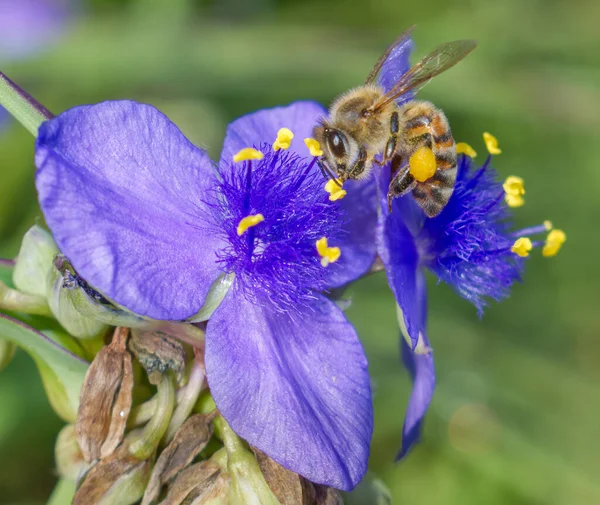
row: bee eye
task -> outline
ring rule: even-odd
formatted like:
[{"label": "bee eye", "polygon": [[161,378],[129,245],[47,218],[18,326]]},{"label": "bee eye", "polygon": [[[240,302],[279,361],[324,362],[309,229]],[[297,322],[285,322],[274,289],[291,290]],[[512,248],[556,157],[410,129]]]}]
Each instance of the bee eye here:
[{"label": "bee eye", "polygon": [[342,158],[346,156],[346,148],[344,140],[342,136],[338,131],[334,130],[327,131],[327,142],[330,149],[333,155],[337,158]]}]

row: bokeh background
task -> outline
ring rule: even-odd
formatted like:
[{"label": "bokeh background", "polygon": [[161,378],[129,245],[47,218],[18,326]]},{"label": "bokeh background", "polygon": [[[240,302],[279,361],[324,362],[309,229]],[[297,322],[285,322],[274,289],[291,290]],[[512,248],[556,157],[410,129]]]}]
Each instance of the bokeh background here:
[{"label": "bokeh background", "polygon": [[[376,426],[370,468],[388,484],[396,504],[598,505],[600,499],[600,275],[598,221],[600,217],[600,31],[600,3],[594,0],[413,1],[391,0],[196,0],[0,0],[0,68],[55,113],[78,104],[125,97],[153,104],[170,116],[191,140],[217,156],[227,122],[247,112],[300,99],[314,99],[327,104],[336,94],[362,82],[381,51],[405,28],[415,23],[416,58],[441,42],[461,38],[478,38],[480,47],[462,63],[427,86],[420,95],[445,109],[457,140],[469,142],[483,156],[482,131],[496,134],[504,152],[493,161],[501,176],[520,175],[526,180],[526,205],[515,212],[517,225],[524,226],[550,219],[568,233],[568,241],[558,257],[547,259],[532,253],[522,284],[516,285],[509,300],[491,305],[481,321],[472,306],[432,279],[430,290],[430,335],[436,359],[438,387],[424,430],[424,441],[400,464],[394,464],[410,382],[398,359],[398,333],[393,299],[381,274],[362,281],[353,288],[354,302],[348,313],[364,340],[374,381]],[[27,355],[20,353],[0,375],[0,504],[43,504],[54,484],[53,441],[62,423],[48,406],[35,367]],[[0,115],[0,257],[14,257],[25,229],[41,220],[33,183],[33,139],[24,127]]]}]

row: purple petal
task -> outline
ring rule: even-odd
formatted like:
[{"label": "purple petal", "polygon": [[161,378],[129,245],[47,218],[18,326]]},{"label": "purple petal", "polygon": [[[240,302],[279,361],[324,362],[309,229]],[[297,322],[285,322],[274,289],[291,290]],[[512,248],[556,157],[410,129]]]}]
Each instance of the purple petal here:
[{"label": "purple petal", "polygon": [[303,157],[309,157],[309,152],[304,143],[304,139],[313,136],[313,129],[319,118],[326,115],[326,111],[320,104],[310,101],[299,101],[286,106],[264,109],[241,117],[234,121],[228,126],[221,156],[221,162],[229,164],[236,153],[246,147],[259,146],[263,143],[274,143],[279,129],[284,127],[290,129],[294,135],[290,149]]},{"label": "purple petal", "polygon": [[37,142],[36,163],[38,168],[36,183],[42,211],[60,249],[70,260],[80,275],[103,294],[136,313],[158,319],[180,320],[192,316],[202,305],[210,285],[219,276],[214,252],[219,245],[215,232],[204,227],[207,220],[203,215],[206,207],[202,199],[211,181],[211,163],[205,152],[192,145],[169,119],[152,106],[126,101],[121,101],[74,108],[41,125]]},{"label": "purple petal", "polygon": [[359,181],[348,181],[343,185],[348,194],[341,200],[340,206],[346,217],[342,228],[345,233],[341,241],[331,245],[340,247],[342,253],[338,262],[327,266],[330,276],[328,281],[331,288],[339,287],[358,278],[366,273],[373,264],[376,254],[376,237],[378,206],[376,182],[372,176],[367,179]]},{"label": "purple petal", "polygon": [[419,312],[418,301],[415,295],[417,290],[417,278],[419,266],[419,256],[413,234],[413,227],[418,227],[417,219],[420,217],[410,196],[401,197],[394,200],[392,213],[388,213],[387,192],[389,185],[389,170],[381,170],[378,181],[381,207],[377,237],[377,252],[384,265],[390,287],[404,315],[404,322],[414,350],[418,342],[420,322],[418,316]]},{"label": "purple petal", "polygon": [[398,460],[404,457],[416,442],[420,440],[421,427],[423,419],[427,411],[435,389],[435,376],[433,355],[429,347],[429,343],[426,332],[426,322],[427,316],[426,283],[423,272],[419,272],[416,283],[417,287],[415,297],[418,301],[418,318],[420,322],[419,337],[419,353],[414,352],[402,337],[401,340],[401,349],[403,362],[410,374],[413,381],[413,388],[405,416],[402,439],[402,447],[396,458]]},{"label": "purple petal", "polygon": [[[400,78],[404,74],[410,69],[410,57],[413,47],[413,41],[409,38],[405,38],[395,46],[383,65],[380,72],[378,81],[387,93]],[[412,93],[407,93],[397,100],[400,103],[405,102],[412,97]]]},{"label": "purple petal", "polygon": [[248,302],[235,288],[227,296],[208,323],[206,339],[206,369],[211,392],[221,413],[237,433],[283,466],[315,482],[346,490],[352,489],[365,475],[373,426],[372,403],[366,357],[353,327],[335,305],[319,295],[310,308],[295,314],[271,312],[268,302],[259,306]]}]

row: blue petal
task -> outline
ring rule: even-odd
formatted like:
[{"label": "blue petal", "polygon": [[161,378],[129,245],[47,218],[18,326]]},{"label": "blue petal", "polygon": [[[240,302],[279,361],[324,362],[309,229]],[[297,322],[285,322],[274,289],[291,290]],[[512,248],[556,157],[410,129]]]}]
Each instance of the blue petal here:
[{"label": "blue petal", "polygon": [[320,118],[326,115],[326,111],[321,104],[310,101],[299,101],[286,106],[264,109],[241,117],[234,121],[228,126],[221,156],[221,163],[229,164],[236,153],[245,147],[259,146],[264,143],[273,143],[277,136],[277,132],[284,127],[289,129],[295,134],[289,149],[304,157],[309,157],[309,152],[304,143],[304,139],[313,136],[313,129]]},{"label": "blue petal", "polygon": [[215,251],[219,245],[216,232],[206,228],[205,205],[202,198],[211,182],[211,163],[205,152],[192,145],[169,119],[153,107],[128,101],[121,101],[74,108],[41,125],[36,146],[37,188],[42,211],[60,249],[70,260],[81,276],[103,294],[136,313],[158,319],[177,320],[192,316],[202,305],[209,287],[218,275]]},{"label": "blue petal", "polygon": [[378,181],[381,207],[377,237],[377,252],[384,265],[390,287],[404,315],[404,320],[406,328],[414,349],[418,343],[420,323],[418,301],[415,295],[417,288],[417,278],[419,266],[419,256],[412,229],[418,228],[421,214],[410,196],[398,198],[393,201],[393,210],[391,215],[388,210],[387,195],[389,184],[389,169],[380,172]]},{"label": "blue petal", "polygon": [[[396,45],[384,63],[379,74],[378,82],[384,89],[387,93],[397,83],[401,76],[409,70],[410,66],[410,57],[413,47],[413,43],[410,38],[406,38]],[[412,98],[412,93],[406,93],[397,100],[398,103],[403,103]]]},{"label": "blue petal", "polygon": [[208,322],[206,340],[206,363],[208,382],[217,406],[236,433],[267,454],[280,464],[312,481],[350,491],[366,473],[373,424],[372,403],[366,357],[354,329],[338,308],[324,297],[318,296],[308,310],[294,314],[270,311],[270,303],[252,304],[234,287]]},{"label": "blue petal", "polygon": [[419,334],[418,353],[411,349],[403,337],[401,340],[401,350],[403,362],[410,374],[413,381],[413,388],[405,416],[402,438],[402,447],[395,460],[403,458],[416,442],[420,440],[422,422],[430,404],[435,388],[435,376],[433,355],[430,349],[426,331],[427,308],[425,276],[421,271],[417,277],[415,297],[418,301],[418,318],[420,323]]}]

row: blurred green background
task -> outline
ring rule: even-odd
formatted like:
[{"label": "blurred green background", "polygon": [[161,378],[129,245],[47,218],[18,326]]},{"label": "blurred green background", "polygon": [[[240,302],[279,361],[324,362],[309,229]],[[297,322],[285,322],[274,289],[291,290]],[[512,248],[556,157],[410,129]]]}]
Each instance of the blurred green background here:
[{"label": "blurred green background", "polygon": [[[353,287],[354,303],[348,314],[360,331],[370,360],[375,392],[376,427],[370,466],[390,487],[395,504],[597,505],[600,501],[600,264],[593,253],[599,249],[600,131],[600,3],[593,0],[416,1],[382,0],[295,1],[291,0],[91,0],[77,4],[60,37],[28,57],[2,56],[0,68],[55,113],[78,104],[125,97],[154,104],[173,119],[192,141],[218,156],[226,124],[243,113],[300,99],[314,99],[327,104],[336,94],[362,82],[381,51],[405,28],[415,23],[416,58],[441,42],[458,38],[478,38],[480,47],[465,61],[427,86],[421,95],[446,110],[457,140],[469,142],[484,158],[483,130],[497,135],[503,152],[494,162],[502,177],[518,174],[526,179],[526,205],[515,212],[517,225],[524,226],[550,219],[568,233],[568,241],[558,257],[546,260],[537,250],[528,261],[524,282],[515,286],[510,299],[490,307],[480,322],[474,308],[443,285],[430,285],[430,337],[436,358],[438,387],[424,430],[424,441],[401,464],[393,464],[411,383],[398,358],[398,335],[393,299],[381,273]],[[22,352],[0,375],[0,504],[43,504],[54,484],[53,442],[61,423],[48,406],[34,364]],[[41,220],[33,183],[33,137],[14,121],[0,130],[0,257],[14,257],[25,229]]]}]

